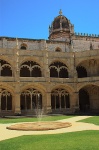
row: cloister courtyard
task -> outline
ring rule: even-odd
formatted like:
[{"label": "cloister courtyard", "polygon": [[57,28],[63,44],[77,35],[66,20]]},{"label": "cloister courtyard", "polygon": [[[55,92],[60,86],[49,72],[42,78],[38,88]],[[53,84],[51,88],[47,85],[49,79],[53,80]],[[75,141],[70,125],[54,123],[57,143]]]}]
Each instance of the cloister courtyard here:
[{"label": "cloister courtyard", "polygon": [[[42,122],[44,122],[49,121],[47,122],[53,121],[53,123],[58,121],[58,122],[62,123],[63,122],[68,122],[72,124],[72,126],[65,128],[58,129],[54,130],[42,131],[28,131],[12,130],[8,130],[6,127],[17,124],[32,122],[38,122],[37,118],[29,117],[21,117],[13,118],[15,117],[9,118],[0,118],[0,147],[5,150],[12,150],[13,148],[18,150],[24,150],[29,149],[31,150],[33,146],[33,149],[36,150],[40,149],[50,150],[54,148],[56,150],[60,149],[64,150],[65,147],[67,147],[67,150],[73,150],[71,149],[77,150],[77,148],[80,150],[98,150],[99,146],[98,142],[99,136],[99,116],[75,116],[71,115],[69,116],[61,115],[58,115],[54,116],[44,116],[41,121]],[[77,139],[78,141],[78,142],[76,141]],[[56,147],[54,146],[57,145]],[[15,147],[16,144],[16,148]]]}]

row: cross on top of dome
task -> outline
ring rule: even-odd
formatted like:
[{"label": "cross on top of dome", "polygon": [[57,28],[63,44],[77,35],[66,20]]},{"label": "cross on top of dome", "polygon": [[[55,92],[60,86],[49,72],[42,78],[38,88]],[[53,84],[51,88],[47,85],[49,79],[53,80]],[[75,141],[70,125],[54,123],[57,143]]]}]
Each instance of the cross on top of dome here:
[{"label": "cross on top of dome", "polygon": [[59,14],[62,15],[62,10],[60,8]]}]

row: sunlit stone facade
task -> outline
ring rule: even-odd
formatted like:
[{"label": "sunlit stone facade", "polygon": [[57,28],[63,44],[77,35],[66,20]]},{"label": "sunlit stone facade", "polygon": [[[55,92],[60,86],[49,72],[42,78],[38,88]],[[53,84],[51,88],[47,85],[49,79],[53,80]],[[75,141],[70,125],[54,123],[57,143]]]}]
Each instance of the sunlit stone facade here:
[{"label": "sunlit stone facade", "polygon": [[99,36],[95,35],[82,34],[78,33],[74,33],[74,27],[66,17],[65,17],[60,10],[60,14],[54,19],[52,23],[49,27],[49,36],[48,40],[42,40],[19,38],[4,37],[0,37],[0,116],[21,114],[22,115],[30,115],[34,114],[37,106],[38,100],[40,106],[45,114],[50,113],[60,113],[69,114],[79,112],[85,112],[89,113],[94,112],[99,112]]}]

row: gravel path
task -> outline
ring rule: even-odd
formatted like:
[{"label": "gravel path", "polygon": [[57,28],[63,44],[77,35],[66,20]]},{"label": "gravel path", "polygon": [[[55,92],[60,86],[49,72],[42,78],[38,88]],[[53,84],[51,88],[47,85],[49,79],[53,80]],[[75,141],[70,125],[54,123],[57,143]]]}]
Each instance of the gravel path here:
[{"label": "gravel path", "polygon": [[24,131],[10,130],[6,129],[6,127],[11,125],[13,124],[0,124],[0,141],[7,139],[8,139],[24,135],[30,135],[45,134],[56,134],[60,133],[73,132],[87,130],[99,130],[99,126],[98,125],[90,124],[91,123],[76,122],[77,121],[91,117],[92,116],[76,116],[78,117],[74,117],[67,119],[59,120],[59,122],[68,122],[72,123],[72,126],[67,128],[63,128],[55,130],[43,131]]}]

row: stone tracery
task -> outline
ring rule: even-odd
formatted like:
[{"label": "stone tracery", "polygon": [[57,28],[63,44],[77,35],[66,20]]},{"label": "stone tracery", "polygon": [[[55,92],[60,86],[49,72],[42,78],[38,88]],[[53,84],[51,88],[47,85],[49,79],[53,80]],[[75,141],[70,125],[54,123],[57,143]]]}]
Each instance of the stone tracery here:
[{"label": "stone tracery", "polygon": [[41,69],[40,65],[35,62],[31,61],[26,61],[28,62],[25,62],[21,65],[20,70],[20,76],[24,76],[33,77],[41,77]]},{"label": "stone tracery", "polygon": [[49,70],[50,68],[50,77],[54,77],[63,78],[68,78],[68,73],[67,69],[68,69],[66,65],[60,62],[54,62],[54,63],[50,65]]},{"label": "stone tracery", "polygon": [[3,60],[0,60],[0,76],[12,76],[12,69],[11,65],[7,62]]},{"label": "stone tracery", "polygon": [[8,90],[1,88],[0,91],[0,98],[1,110],[5,111],[12,110],[12,96],[10,92]]},{"label": "stone tracery", "polygon": [[70,108],[69,94],[65,89],[58,88],[58,89],[53,90],[51,93],[51,103],[52,109],[56,109],[54,110],[59,109],[61,110],[62,108],[67,109],[65,108]]},{"label": "stone tracery", "polygon": [[30,88],[25,90],[21,93],[20,98],[21,111],[22,110],[31,110],[32,111],[37,108],[38,100],[39,102],[40,108],[42,108],[42,94],[39,90],[32,88]]}]

